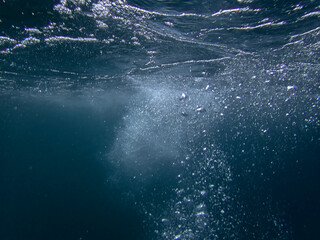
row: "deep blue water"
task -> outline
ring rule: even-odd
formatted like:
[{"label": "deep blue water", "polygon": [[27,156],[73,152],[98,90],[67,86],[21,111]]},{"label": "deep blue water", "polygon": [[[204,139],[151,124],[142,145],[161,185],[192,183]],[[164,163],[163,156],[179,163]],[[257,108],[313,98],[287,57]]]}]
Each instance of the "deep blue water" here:
[{"label": "deep blue water", "polygon": [[221,0],[215,1],[118,0],[114,1],[83,0],[39,1],[6,0],[0,2],[0,237],[5,240],[70,239],[87,240],[154,239],[194,239],[199,240],[242,239],[313,240],[319,237],[320,193],[320,57],[320,2],[316,0],[302,1]]}]

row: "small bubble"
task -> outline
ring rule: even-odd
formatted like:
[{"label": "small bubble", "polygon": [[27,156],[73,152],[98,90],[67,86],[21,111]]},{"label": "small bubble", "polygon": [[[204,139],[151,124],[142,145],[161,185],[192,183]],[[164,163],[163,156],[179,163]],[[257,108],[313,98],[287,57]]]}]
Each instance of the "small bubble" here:
[{"label": "small bubble", "polygon": [[202,203],[198,205],[197,208],[197,209],[201,209],[205,207],[206,206]]},{"label": "small bubble", "polygon": [[184,189],[181,189],[177,191],[178,196],[179,195],[183,193],[184,191]]},{"label": "small bubble", "polygon": [[188,98],[188,95],[186,93],[182,93],[180,97],[180,100],[184,100]]},{"label": "small bubble", "polygon": [[205,212],[201,211],[201,212],[196,213],[196,216],[199,216],[197,217],[201,216],[205,216],[206,215]]},{"label": "small bubble", "polygon": [[169,220],[165,218],[161,219],[161,223],[162,222],[164,223],[169,222]]},{"label": "small bubble", "polygon": [[290,89],[295,89],[297,87],[294,85],[290,85],[292,86],[287,86],[287,91],[292,90]]},{"label": "small bubble", "polygon": [[203,107],[199,106],[197,106],[196,111],[197,112],[205,112],[205,109]]},{"label": "small bubble", "polygon": [[176,240],[181,238],[181,235],[179,234],[175,236],[174,239]]},{"label": "small bubble", "polygon": [[171,27],[174,25],[172,22],[166,21],[168,22],[165,22],[163,23]]}]

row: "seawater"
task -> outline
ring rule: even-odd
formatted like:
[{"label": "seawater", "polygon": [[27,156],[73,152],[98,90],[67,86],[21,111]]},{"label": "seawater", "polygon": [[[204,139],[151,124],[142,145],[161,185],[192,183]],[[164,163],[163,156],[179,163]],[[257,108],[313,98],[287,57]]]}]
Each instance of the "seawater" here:
[{"label": "seawater", "polygon": [[276,1],[244,0],[212,1],[72,0],[50,1],[7,1],[0,1],[0,228],[1,240],[36,239],[200,239],[316,239],[319,234],[320,194],[320,146],[319,119],[320,86],[319,77],[320,1]]}]

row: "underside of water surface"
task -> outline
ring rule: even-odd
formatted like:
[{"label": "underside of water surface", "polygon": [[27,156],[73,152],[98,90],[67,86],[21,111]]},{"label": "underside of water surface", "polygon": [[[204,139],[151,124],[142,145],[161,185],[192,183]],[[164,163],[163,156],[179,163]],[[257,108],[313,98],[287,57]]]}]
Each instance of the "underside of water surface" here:
[{"label": "underside of water surface", "polygon": [[270,0],[185,0],[46,0],[0,0],[0,238],[6,240],[64,240],[138,239],[199,240],[272,240],[313,240],[319,237],[320,188],[320,2],[316,0],[292,1]]}]

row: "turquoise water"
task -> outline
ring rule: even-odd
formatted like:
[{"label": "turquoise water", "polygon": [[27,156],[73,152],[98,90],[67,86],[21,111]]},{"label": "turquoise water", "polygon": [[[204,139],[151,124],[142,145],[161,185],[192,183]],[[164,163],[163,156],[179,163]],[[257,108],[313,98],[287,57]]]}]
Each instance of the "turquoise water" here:
[{"label": "turquoise water", "polygon": [[319,65],[320,1],[264,1],[254,0],[202,1],[108,1],[72,0],[50,1],[0,1],[0,233],[2,239],[116,239],[316,239],[319,234],[320,136],[319,102],[320,98]]}]

